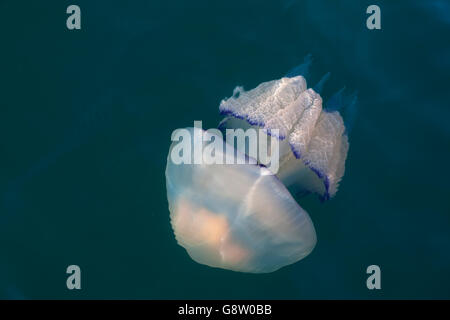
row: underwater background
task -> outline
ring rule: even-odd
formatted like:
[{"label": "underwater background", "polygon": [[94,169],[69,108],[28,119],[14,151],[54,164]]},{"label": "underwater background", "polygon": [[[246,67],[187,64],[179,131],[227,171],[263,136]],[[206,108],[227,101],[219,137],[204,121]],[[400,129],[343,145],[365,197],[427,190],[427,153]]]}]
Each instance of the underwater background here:
[{"label": "underwater background", "polygon": [[[49,2],[0,1],[0,260],[0,299],[88,298],[139,299],[385,299],[450,298],[450,87],[450,2],[445,0],[345,1],[303,0],[267,1],[74,1]],[[204,128],[216,127],[222,117],[217,110],[220,100],[231,95],[236,84],[250,89],[262,82],[279,78],[302,61],[310,53],[313,58],[308,84],[314,85],[327,71],[332,74],[323,91],[324,100],[342,87],[358,92],[358,108],[351,134],[345,175],[335,199],[322,203],[312,195],[298,200],[311,216],[317,232],[318,244],[306,259],[269,274],[246,274],[212,268],[195,263],[175,241],[169,220],[164,173],[172,130],[193,125],[193,120],[202,120]],[[66,28],[66,9],[71,3],[81,6],[82,30],[70,31]],[[82,290],[66,289],[66,268],[73,263],[81,267]],[[381,7],[381,30],[366,29],[366,8],[373,3]],[[366,289],[366,268],[373,263],[381,267],[381,290]]]}]

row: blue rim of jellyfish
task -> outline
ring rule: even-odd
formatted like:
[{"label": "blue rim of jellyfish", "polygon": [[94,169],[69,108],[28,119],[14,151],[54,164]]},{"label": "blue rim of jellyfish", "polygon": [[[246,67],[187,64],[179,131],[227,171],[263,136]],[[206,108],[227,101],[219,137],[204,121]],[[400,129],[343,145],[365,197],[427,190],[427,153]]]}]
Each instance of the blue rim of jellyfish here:
[{"label": "blue rim of jellyfish", "polygon": [[[251,119],[247,116],[244,116],[240,114],[235,113],[231,110],[220,107],[220,114],[226,116],[231,116],[238,119],[243,120],[244,120],[251,125],[254,126],[262,127],[266,132],[269,136],[277,138],[279,140],[283,140],[287,138],[283,135],[273,135],[270,128],[266,127],[265,123],[263,122],[259,122]],[[220,126],[219,129],[221,128]]]},{"label": "blue rim of jellyfish", "polygon": [[306,160],[301,157],[301,153],[297,150],[295,148],[292,144],[289,143],[292,152],[296,159],[302,160],[305,165],[306,166],[317,175],[319,179],[323,182],[325,189],[325,191],[323,195],[319,195],[320,200],[323,202],[330,199],[330,195],[329,190],[330,184],[328,176],[324,173],[318,169],[313,166],[310,161]]},{"label": "blue rim of jellyfish", "polygon": [[[308,161],[302,158],[300,152],[294,148],[294,147],[290,142],[289,144],[290,148],[295,158],[300,160],[313,172],[314,172],[323,183],[325,188],[324,195],[318,194],[320,201],[323,202],[330,199],[330,195],[329,190],[330,184],[328,176],[320,170],[316,168]],[[277,138],[279,140],[283,140],[287,137],[283,136],[275,136],[270,133],[270,128],[266,128],[265,124],[262,122],[258,122],[251,119],[247,116],[242,115],[234,113],[232,110],[226,109],[220,106],[220,115],[231,116],[238,119],[244,120],[251,125],[252,125],[264,128],[269,136]],[[224,123],[219,124],[219,129],[224,128]],[[327,113],[328,111],[323,110]]]}]

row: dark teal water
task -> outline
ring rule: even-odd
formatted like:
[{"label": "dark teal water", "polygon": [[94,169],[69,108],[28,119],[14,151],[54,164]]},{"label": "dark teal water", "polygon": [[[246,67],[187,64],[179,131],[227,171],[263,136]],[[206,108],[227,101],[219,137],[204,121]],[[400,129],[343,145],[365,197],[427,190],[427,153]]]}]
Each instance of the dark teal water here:
[{"label": "dark teal water", "polygon": [[[170,298],[375,298],[450,298],[450,207],[449,203],[450,125],[449,85],[450,63],[450,2],[442,0],[376,1],[382,12],[382,30],[370,31],[365,27],[366,9],[373,1],[222,1],[214,4],[210,1],[75,1],[82,10],[82,30],[66,30],[66,7],[73,2],[0,1],[0,164],[0,298]],[[249,89],[264,81],[279,78],[310,53],[314,59],[310,77],[312,84],[328,71],[332,73],[323,93],[325,97],[344,86],[359,93],[358,114],[352,131],[346,173],[336,198],[323,204],[312,196],[298,200],[314,221],[318,237],[318,245],[308,258],[271,274],[251,275],[210,268],[194,263],[175,241],[169,222],[164,172],[172,130],[192,125],[194,120],[203,120],[204,128],[215,127],[220,120],[217,104],[239,84]],[[82,269],[82,291],[66,290],[66,266],[77,263]],[[366,287],[366,268],[373,263],[381,266],[381,291],[369,291]]]}]

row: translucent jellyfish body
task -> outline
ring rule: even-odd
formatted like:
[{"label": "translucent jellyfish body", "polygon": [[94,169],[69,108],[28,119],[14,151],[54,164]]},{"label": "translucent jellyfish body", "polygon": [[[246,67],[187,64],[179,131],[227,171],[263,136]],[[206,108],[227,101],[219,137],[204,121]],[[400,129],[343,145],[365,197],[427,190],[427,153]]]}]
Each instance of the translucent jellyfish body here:
[{"label": "translucent jellyfish body", "polygon": [[[223,147],[215,151],[216,156],[231,157],[237,160],[232,164],[209,164],[190,161],[179,163],[171,157],[179,142],[173,142],[169,152],[166,170],[166,179],[171,223],[178,243],[185,248],[192,259],[202,264],[237,271],[257,273],[272,272],[282,267],[296,262],[307,256],[313,249],[316,243],[316,233],[308,213],[300,207],[291,194],[316,193],[324,200],[334,196],[344,172],[345,162],[349,145],[343,120],[338,111],[323,110],[321,96],[312,89],[307,89],[306,82],[302,75],[263,83],[251,90],[245,91],[240,87],[235,88],[233,96],[220,102],[220,112],[227,116],[218,126],[227,136],[227,129],[246,129],[251,128],[263,130],[265,139],[279,141],[279,165],[276,171],[264,166],[258,158],[254,159],[248,155],[246,146],[232,148],[224,140]],[[195,144],[195,133],[198,129],[203,138],[201,147],[207,147],[209,142],[224,138],[218,131],[204,131],[198,128],[188,128],[183,139],[191,139],[191,145]]]}]

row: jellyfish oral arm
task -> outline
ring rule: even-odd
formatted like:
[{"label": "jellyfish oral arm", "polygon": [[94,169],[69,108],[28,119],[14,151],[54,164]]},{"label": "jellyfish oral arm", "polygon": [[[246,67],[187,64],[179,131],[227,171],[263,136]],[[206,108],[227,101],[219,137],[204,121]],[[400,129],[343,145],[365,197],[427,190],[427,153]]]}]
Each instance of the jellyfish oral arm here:
[{"label": "jellyfish oral arm", "polygon": [[[339,183],[344,173],[346,156],[348,149],[348,141],[343,120],[338,111],[327,110],[322,108],[322,98],[313,88],[306,89],[306,81],[301,75],[290,78],[284,78],[263,83],[251,90],[246,91],[241,88],[234,89],[240,93],[222,101],[219,108],[222,113],[234,118],[241,119],[250,125],[264,128],[269,136],[279,138],[281,145],[280,158],[282,158],[280,172],[289,173],[289,175],[281,175],[283,181],[288,181],[292,192],[296,193],[309,192],[318,193],[322,200],[326,200],[334,196],[338,188]],[[308,179],[299,179],[295,181],[292,177],[297,169],[299,178],[305,176],[304,168],[309,169]],[[239,125],[238,121],[230,122],[234,125]],[[279,130],[279,134],[272,133],[277,129]],[[323,185],[318,187],[318,182]]]}]

